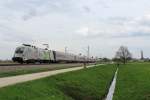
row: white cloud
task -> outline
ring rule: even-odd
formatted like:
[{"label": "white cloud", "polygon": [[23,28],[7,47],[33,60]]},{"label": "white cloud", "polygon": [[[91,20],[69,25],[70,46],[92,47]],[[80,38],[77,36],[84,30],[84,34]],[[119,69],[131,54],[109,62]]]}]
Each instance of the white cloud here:
[{"label": "white cloud", "polygon": [[143,36],[150,36],[150,18],[149,14],[147,15],[145,15],[141,17],[137,17],[128,19],[124,18],[120,17],[122,18],[113,18],[107,19],[109,20],[102,23],[98,26],[93,24],[93,26],[89,28],[85,27],[81,28],[77,31],[78,34],[79,32],[81,36],[82,35],[86,37],[92,37],[90,38],[97,37],[106,37],[110,38],[113,37],[113,38],[115,37],[122,38],[138,36],[140,37]]},{"label": "white cloud", "polygon": [[82,28],[78,30],[77,29],[77,33],[84,36],[88,36],[89,34],[89,28],[88,27],[84,27]]}]

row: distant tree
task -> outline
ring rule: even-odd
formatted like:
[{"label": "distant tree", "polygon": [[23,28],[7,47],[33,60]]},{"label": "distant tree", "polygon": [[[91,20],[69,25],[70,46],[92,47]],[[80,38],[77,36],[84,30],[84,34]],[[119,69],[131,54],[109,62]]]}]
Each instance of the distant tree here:
[{"label": "distant tree", "polygon": [[116,53],[115,58],[116,62],[117,61],[125,63],[123,64],[128,63],[126,62],[132,58],[132,54],[129,52],[128,48],[124,46],[120,46],[120,47]]},{"label": "distant tree", "polygon": [[120,63],[118,62],[121,62],[120,58],[116,58],[116,57],[112,59],[112,61]]},{"label": "distant tree", "polygon": [[103,61],[105,62],[109,62],[110,60],[111,59],[104,57],[106,58],[102,58]]}]

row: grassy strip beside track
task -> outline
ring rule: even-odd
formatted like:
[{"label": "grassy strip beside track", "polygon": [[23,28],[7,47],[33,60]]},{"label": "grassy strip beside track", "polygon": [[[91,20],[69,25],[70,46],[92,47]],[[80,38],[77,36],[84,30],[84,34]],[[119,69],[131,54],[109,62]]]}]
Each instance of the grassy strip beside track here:
[{"label": "grassy strip beside track", "polygon": [[47,71],[61,69],[65,69],[63,68],[50,69],[48,68],[40,68],[36,69],[28,69],[24,70],[26,69],[22,70],[11,71],[5,72],[1,72],[0,74],[0,78],[4,77],[15,76],[19,75],[28,74],[34,73],[43,72]]},{"label": "grassy strip beside track", "polygon": [[37,80],[24,83],[15,85],[13,86],[5,87],[0,89],[0,100],[99,100],[99,99],[104,97],[105,96],[110,85],[110,83],[116,70],[116,66],[115,68],[114,65],[101,65],[103,66],[98,66],[93,68],[83,69],[78,71],[70,72],[62,74]]},{"label": "grassy strip beside track", "polygon": [[116,87],[115,93],[114,96],[114,100],[150,100],[150,63],[132,63],[134,64],[129,64],[120,66],[118,76]]},{"label": "grassy strip beside track", "polygon": [[[55,70],[69,68],[76,67],[78,66],[66,66],[68,67],[64,66],[60,66],[62,67],[47,68],[36,68],[26,69],[22,69],[13,71],[1,72],[0,73],[0,78],[4,77],[15,76],[19,75],[28,74],[35,73],[48,71]],[[78,67],[80,67],[79,65]],[[38,66],[38,65],[37,64],[37,66]],[[27,65],[27,67],[28,67],[28,66]]]}]

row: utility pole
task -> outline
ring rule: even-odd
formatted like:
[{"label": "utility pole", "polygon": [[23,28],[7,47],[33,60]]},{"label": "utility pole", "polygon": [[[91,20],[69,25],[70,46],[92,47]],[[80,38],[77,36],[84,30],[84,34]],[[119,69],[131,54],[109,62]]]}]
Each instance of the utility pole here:
[{"label": "utility pole", "polygon": [[88,60],[90,56],[90,46],[88,46],[87,54]]},{"label": "utility pole", "polygon": [[65,47],[65,55],[67,52],[67,47]]},{"label": "utility pole", "polygon": [[141,60],[145,59],[144,58],[143,51],[141,49]]}]

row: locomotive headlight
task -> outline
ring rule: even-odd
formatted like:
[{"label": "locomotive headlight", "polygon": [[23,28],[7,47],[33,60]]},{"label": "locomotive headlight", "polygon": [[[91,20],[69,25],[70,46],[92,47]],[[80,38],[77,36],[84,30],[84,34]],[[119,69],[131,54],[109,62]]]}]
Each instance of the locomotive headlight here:
[{"label": "locomotive headlight", "polygon": [[23,60],[27,60],[24,56],[23,59]]}]

